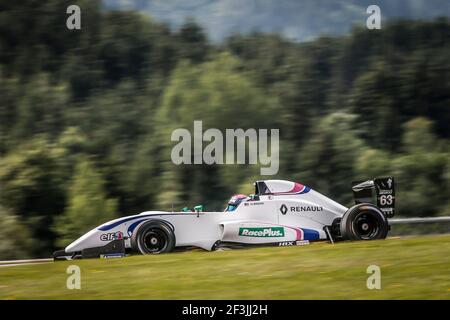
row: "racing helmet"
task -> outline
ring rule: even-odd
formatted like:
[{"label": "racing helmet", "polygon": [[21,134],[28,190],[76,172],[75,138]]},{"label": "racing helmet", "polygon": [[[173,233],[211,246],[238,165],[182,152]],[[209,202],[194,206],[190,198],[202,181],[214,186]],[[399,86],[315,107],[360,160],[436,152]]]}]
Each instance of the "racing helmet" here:
[{"label": "racing helmet", "polygon": [[236,194],[238,195],[233,195],[229,201],[227,206],[225,210],[226,212],[230,212],[236,210],[240,203],[250,200],[250,197],[247,196],[242,194]]}]

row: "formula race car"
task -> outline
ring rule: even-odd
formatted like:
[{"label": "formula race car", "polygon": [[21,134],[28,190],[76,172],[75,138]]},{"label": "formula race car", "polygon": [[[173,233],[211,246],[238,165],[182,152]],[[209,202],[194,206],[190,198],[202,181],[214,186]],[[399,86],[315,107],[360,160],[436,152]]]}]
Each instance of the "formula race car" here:
[{"label": "formula race car", "polygon": [[310,241],[327,240],[331,242],[342,240],[362,240],[385,239],[390,228],[387,220],[394,215],[395,194],[393,177],[386,177],[365,181],[353,182],[352,187],[356,204],[350,208],[344,206],[302,184],[283,180],[267,180],[255,182],[255,194],[250,196],[242,195],[233,196],[223,212],[203,212],[202,207],[198,206],[192,211],[186,208],[179,212],[150,211],[135,215],[119,218],[105,223],[90,231],[69,245],[65,249],[54,253],[54,259],[66,259],[122,256],[132,251],[144,254],[156,254],[170,252],[176,248],[187,247],[197,247],[209,250],[230,246],[261,245],[275,245],[279,246],[304,244]]}]

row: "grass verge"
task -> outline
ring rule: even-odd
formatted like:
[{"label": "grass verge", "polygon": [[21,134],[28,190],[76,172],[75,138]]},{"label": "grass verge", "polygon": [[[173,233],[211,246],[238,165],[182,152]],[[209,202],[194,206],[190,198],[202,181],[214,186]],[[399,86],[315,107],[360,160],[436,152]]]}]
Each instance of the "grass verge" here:
[{"label": "grass verge", "polygon": [[[450,299],[450,235],[412,237],[364,242],[344,242],[333,245],[326,243],[315,243],[308,246],[292,247],[274,247],[212,252],[192,251],[152,256],[133,256],[121,259],[94,259],[0,268],[0,299]],[[78,265],[81,270],[81,290],[67,290],[66,283],[68,276],[65,269],[72,264]],[[366,272],[368,265],[378,265],[381,269],[381,290],[367,290],[366,281],[369,276]]]}]

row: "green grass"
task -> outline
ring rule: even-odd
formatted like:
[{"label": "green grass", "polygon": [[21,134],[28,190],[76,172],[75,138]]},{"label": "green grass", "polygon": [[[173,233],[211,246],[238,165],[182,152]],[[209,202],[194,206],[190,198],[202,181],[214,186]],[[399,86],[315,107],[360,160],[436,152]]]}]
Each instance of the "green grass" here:
[{"label": "green grass", "polygon": [[[213,252],[193,251],[154,256],[134,256],[121,259],[100,259],[0,268],[0,299],[424,299],[450,299],[450,235],[413,237],[378,241],[330,244],[320,243],[297,247],[277,247]],[[76,263],[81,269],[81,290],[67,290],[66,285],[66,267]],[[373,264],[381,267],[381,290],[367,290],[367,267]]]}]

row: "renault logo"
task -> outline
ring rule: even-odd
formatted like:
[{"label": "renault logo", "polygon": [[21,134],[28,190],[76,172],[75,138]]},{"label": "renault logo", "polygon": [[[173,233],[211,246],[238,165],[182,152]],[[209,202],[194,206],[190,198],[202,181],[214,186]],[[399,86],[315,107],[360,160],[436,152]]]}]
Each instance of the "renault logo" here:
[{"label": "renault logo", "polygon": [[284,215],[287,213],[287,209],[286,205],[283,204],[280,208],[281,213]]}]

